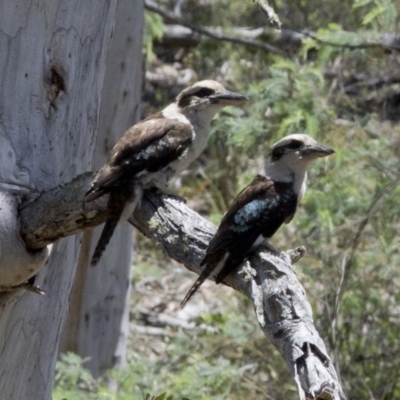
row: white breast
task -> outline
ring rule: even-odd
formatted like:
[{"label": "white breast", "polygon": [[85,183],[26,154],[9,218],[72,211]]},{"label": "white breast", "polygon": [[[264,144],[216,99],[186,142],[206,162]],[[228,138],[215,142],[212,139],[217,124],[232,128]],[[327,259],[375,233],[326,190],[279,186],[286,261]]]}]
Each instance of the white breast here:
[{"label": "white breast", "polygon": [[209,118],[204,119],[202,113],[190,112],[182,113],[174,102],[162,111],[163,115],[168,118],[176,119],[184,123],[190,124],[193,134],[193,141],[191,146],[183,153],[179,159],[170,164],[170,168],[174,170],[176,174],[179,173],[186,169],[202,152],[205,148],[207,144],[209,134],[210,124]]}]

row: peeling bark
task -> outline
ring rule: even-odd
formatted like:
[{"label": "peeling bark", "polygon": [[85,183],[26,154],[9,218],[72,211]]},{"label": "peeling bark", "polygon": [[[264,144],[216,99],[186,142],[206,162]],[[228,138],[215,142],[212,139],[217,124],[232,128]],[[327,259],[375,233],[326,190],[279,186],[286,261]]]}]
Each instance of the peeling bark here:
[{"label": "peeling bark", "polygon": [[[297,386],[300,399],[327,399],[342,400],[346,398],[324,344],[314,326],[311,307],[306,298],[305,291],[290,265],[301,257],[305,250],[301,248],[276,255],[262,249],[251,256],[238,271],[230,275],[225,281],[227,285],[249,297],[253,303],[257,320],[264,333],[279,351],[291,370]],[[140,208],[129,218],[129,222],[150,239],[158,243],[167,254],[190,270],[199,273],[201,269],[199,265],[210,239],[216,231],[216,227],[175,198],[150,192],[146,192]],[[106,199],[101,199],[87,206],[82,203],[83,194],[92,177],[89,173],[80,176],[68,185],[53,189],[21,209],[22,235],[31,247],[36,248],[46,245],[59,236],[76,233],[87,227],[100,222],[106,218]],[[62,193],[67,197],[68,193],[72,201],[63,203],[55,224],[43,211],[51,208],[55,197]],[[34,222],[33,216],[38,216]]]}]

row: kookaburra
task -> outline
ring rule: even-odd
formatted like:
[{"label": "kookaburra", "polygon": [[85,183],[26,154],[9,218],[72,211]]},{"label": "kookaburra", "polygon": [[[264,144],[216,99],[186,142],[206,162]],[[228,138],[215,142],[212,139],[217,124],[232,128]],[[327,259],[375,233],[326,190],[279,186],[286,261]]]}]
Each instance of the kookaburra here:
[{"label": "kookaburra", "polygon": [[188,167],[191,162],[196,159],[205,148],[209,134],[210,125],[213,118],[223,107],[230,105],[241,105],[248,97],[227,90],[218,82],[211,80],[205,80],[196,83],[182,91],[176,98],[174,102],[159,112],[152,115],[128,129],[111,151],[107,161],[95,177],[84,197],[86,202],[92,201],[105,194],[109,193],[108,208],[110,216],[105,225],[91,260],[92,267],[97,264],[108,243],[123,212],[129,215],[140,201],[143,187],[154,186],[168,193],[167,183],[170,179]]},{"label": "kookaburra", "polygon": [[273,145],[265,166],[255,178],[235,199],[224,216],[216,233],[208,245],[205,256],[200,265],[205,267],[202,272],[181,303],[182,308],[190,300],[203,282],[214,272],[216,284],[221,282],[244,261],[247,256],[258,246],[272,237],[282,224],[291,221],[306,190],[307,168],[316,158],[326,157],[335,151],[318,143],[310,136],[303,134],[293,134],[285,137]]}]

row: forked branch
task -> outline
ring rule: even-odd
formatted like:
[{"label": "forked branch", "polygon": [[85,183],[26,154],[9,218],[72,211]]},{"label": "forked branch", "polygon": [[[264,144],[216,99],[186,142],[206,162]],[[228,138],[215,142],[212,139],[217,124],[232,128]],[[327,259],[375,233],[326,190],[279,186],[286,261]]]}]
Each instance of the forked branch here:
[{"label": "forked branch", "polygon": [[[257,320],[264,333],[279,351],[290,368],[297,386],[300,399],[327,399],[342,400],[346,398],[324,344],[313,323],[311,307],[306,298],[306,294],[291,266],[292,262],[298,261],[305,249],[299,248],[294,251],[283,253],[279,255],[260,250],[253,255],[239,270],[228,277],[224,283],[247,296],[252,300]],[[94,174],[84,174],[69,183],[42,194],[34,200],[23,204],[20,213],[23,239],[31,249],[38,249],[61,238],[102,223],[106,218],[106,199],[101,199],[88,205],[83,203],[83,194]],[[146,192],[140,208],[128,220],[132,224],[152,241],[157,242],[170,257],[181,263],[190,270],[199,273],[200,269],[199,265],[209,241],[215,232],[216,227],[175,198],[150,192]]]}]

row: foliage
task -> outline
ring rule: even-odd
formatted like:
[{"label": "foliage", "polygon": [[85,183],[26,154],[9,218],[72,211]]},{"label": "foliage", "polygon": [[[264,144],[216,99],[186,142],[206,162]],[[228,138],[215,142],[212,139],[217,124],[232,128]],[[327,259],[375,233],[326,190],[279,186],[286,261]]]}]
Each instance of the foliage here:
[{"label": "foliage", "polygon": [[152,62],[154,59],[153,46],[153,42],[162,38],[164,31],[164,25],[162,19],[159,15],[145,11],[144,15],[145,19],[145,27],[143,40],[144,54],[145,52],[147,62]]},{"label": "foliage", "polygon": [[53,400],[78,400],[90,398],[88,395],[91,391],[97,391],[97,382],[92,377],[89,371],[85,369],[83,365],[85,361],[77,355],[73,353],[65,353],[60,355],[60,359],[57,363],[54,383],[56,388],[53,394]]},{"label": "foliage", "polygon": [[[84,368],[85,361],[78,356],[72,353],[61,354],[60,361],[57,361],[56,372],[55,388],[53,392],[53,400],[133,400],[137,399],[146,400],[191,400],[187,398],[170,395],[165,392],[155,396],[145,392],[142,377],[147,373],[145,368],[152,365],[147,365],[144,359],[135,358],[126,371],[113,371],[96,381],[91,376],[90,372]],[[154,375],[152,379],[157,379]]]}]

